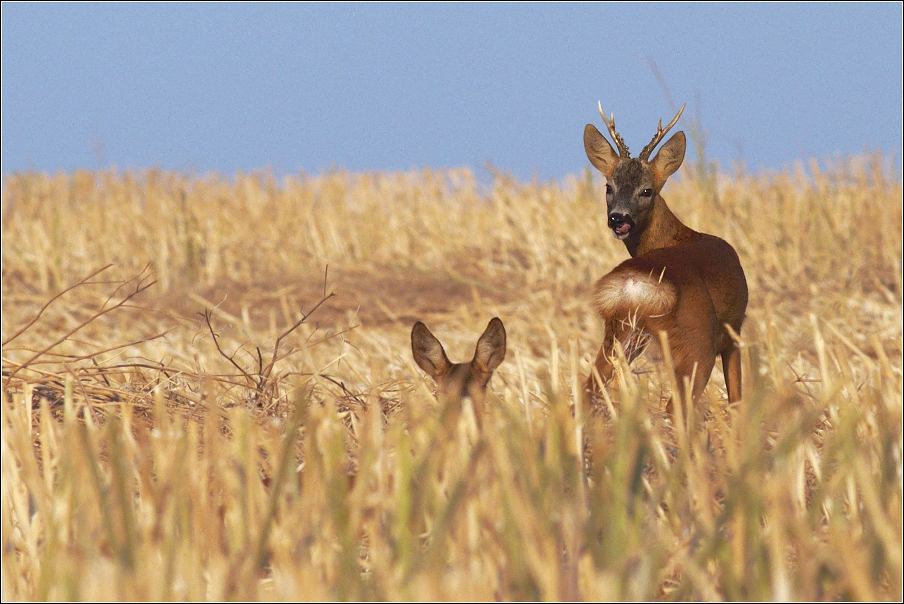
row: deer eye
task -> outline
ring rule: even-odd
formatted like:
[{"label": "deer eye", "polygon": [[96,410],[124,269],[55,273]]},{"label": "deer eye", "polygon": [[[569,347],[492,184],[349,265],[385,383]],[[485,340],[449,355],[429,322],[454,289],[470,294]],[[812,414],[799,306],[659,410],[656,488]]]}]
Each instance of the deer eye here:
[{"label": "deer eye", "polygon": [[641,197],[651,197],[653,194],[652,189],[648,188],[642,190],[640,194]]},{"label": "deer eye", "polygon": [[609,195],[613,194],[613,190],[611,186],[612,185],[606,184],[606,188],[605,190],[607,195]]}]

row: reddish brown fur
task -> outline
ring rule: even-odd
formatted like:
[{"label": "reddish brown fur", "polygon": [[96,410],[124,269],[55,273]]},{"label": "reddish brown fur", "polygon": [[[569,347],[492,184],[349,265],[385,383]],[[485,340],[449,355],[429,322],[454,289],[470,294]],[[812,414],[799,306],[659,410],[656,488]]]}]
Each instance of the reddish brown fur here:
[{"label": "reddish brown fur", "polygon": [[[606,323],[604,341],[596,358],[595,369],[604,382],[612,378],[615,341],[621,342],[630,361],[643,351],[643,342],[659,332],[666,333],[678,383],[682,385],[685,377],[692,379],[692,396],[697,399],[707,383],[718,354],[722,359],[729,401],[738,401],[741,395],[741,371],[739,351],[726,326],[740,334],[748,299],[747,283],[738,257],[731,245],[718,237],[694,231],[686,226],[672,213],[659,193],[668,178],[680,167],[685,151],[684,133],[677,132],[651,161],[619,157],[597,129],[588,124],[585,130],[585,148],[591,162],[607,176],[607,203],[610,214],[631,218],[632,228],[621,236],[632,258],[622,263],[597,282],[594,305]],[[599,391],[598,381],[591,374],[585,389],[591,394]]]}]

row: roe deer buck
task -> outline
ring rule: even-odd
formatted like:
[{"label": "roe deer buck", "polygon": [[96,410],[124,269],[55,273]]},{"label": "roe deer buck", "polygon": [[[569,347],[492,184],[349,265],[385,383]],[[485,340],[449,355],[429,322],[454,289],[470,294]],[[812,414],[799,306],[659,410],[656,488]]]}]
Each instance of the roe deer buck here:
[{"label": "roe deer buck", "polygon": [[[686,148],[685,134],[679,131],[668,140],[651,161],[650,155],[681,116],[684,106],[664,130],[660,119],[656,135],[636,158],[630,158],[627,146],[616,130],[613,116],[607,118],[600,103],[599,111],[618,150],[617,154],[605,137],[590,123],[584,129],[584,146],[590,162],[607,177],[606,198],[609,227],[617,238],[623,241],[631,256],[595,284],[593,304],[605,322],[605,337],[595,362],[596,371],[604,382],[612,377],[616,341],[621,344],[629,362],[642,353],[648,341],[661,331],[666,333],[678,385],[682,388],[685,376],[691,380],[693,399],[697,399],[707,385],[717,355],[721,355],[729,402],[738,401],[741,395],[741,366],[739,350],[726,325],[739,335],[748,302],[747,282],[737,254],[732,246],[720,238],[695,231],[684,225],[669,209],[660,193],[666,181],[681,166]],[[599,385],[592,371],[585,388],[589,395],[599,392]],[[674,393],[668,409],[672,412]]]},{"label": "roe deer buck", "polygon": [[470,398],[478,424],[483,416],[486,390],[493,372],[504,359],[506,350],[506,331],[500,318],[493,318],[478,341],[473,359],[468,363],[451,364],[441,343],[421,321],[416,322],[412,329],[411,338],[413,357],[418,366],[436,381],[438,401],[445,404],[456,404],[466,398]]}]

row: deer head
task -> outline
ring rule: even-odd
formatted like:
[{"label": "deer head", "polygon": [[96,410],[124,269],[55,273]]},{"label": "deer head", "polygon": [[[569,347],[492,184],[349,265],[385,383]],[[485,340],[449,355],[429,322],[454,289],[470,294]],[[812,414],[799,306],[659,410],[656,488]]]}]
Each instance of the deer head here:
[{"label": "deer head", "polygon": [[613,115],[607,118],[600,103],[599,110],[610,135],[618,148],[617,153],[597,128],[590,124],[585,127],[584,136],[585,149],[590,162],[607,177],[606,196],[608,215],[608,226],[619,240],[638,239],[648,226],[656,202],[662,203],[659,194],[667,179],[678,170],[683,160],[686,148],[685,134],[680,131],[673,135],[662,147],[653,159],[649,159],[650,155],[681,116],[684,106],[664,129],[660,118],[656,134],[636,159],[631,158],[626,144],[616,130]]},{"label": "deer head", "polygon": [[413,326],[411,337],[413,357],[418,366],[435,380],[437,387],[437,398],[442,402],[460,401],[469,397],[476,408],[482,409],[488,384],[493,372],[505,358],[506,346],[506,331],[500,318],[493,318],[478,341],[473,358],[470,362],[453,364],[449,360],[440,342],[420,320]]}]

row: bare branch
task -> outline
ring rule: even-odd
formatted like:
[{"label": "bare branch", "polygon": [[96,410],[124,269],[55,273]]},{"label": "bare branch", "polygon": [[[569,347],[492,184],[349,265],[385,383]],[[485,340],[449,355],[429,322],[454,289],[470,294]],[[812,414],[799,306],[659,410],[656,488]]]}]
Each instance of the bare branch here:
[{"label": "bare branch", "polygon": [[115,290],[118,291],[130,283],[135,282],[135,289],[130,293],[126,294],[124,298],[111,306],[108,306],[112,296],[105,301],[101,309],[43,349],[35,354],[25,362],[17,366],[9,375],[6,380],[7,388],[18,372],[23,369],[54,348],[67,340],[73,335],[100,317],[124,306],[130,300],[154,285],[157,281],[145,282],[150,276],[142,276],[147,267],[138,275],[124,282]]},{"label": "bare branch", "polygon": [[[254,400],[258,399],[274,386],[271,382],[273,371],[277,362],[293,354],[297,350],[292,350],[280,356],[280,348],[283,340],[309,319],[310,316],[328,300],[336,295],[335,291],[328,294],[324,293],[323,297],[298,321],[279,335],[275,340],[271,357],[265,366],[263,359],[263,355],[259,347],[256,347],[257,357],[257,368],[256,375],[253,375],[240,366],[235,359],[235,354],[229,355],[224,352],[219,343],[219,337],[215,332],[211,322],[212,316],[212,310],[205,310],[203,314],[206,321],[209,332],[212,337],[218,353],[238,370],[247,381],[250,388],[254,390]],[[326,292],[326,283],[328,274],[325,270],[324,281],[324,292]]]},{"label": "bare branch", "polygon": [[361,397],[362,395],[354,393],[348,390],[344,383],[326,374],[320,374],[320,377],[327,380],[340,387],[346,397],[354,400],[363,407],[367,406],[365,401]]},{"label": "bare branch", "polygon": [[34,318],[14,334],[2,342],[3,348],[10,342],[18,337],[36,323],[44,312],[52,303],[65,294],[79,286],[86,284],[92,278],[113,266],[113,264],[108,264],[76,282],[72,285],[58,293],[45,303]]},{"label": "bare branch", "polygon": [[336,291],[324,296],[313,308],[291,327],[282,333],[277,339],[274,345],[273,354],[271,360],[261,373],[262,380],[268,380],[275,364],[278,359],[278,351],[282,341],[286,337],[298,328],[302,324],[322,305],[329,299],[336,295]]},{"label": "bare branch", "polygon": [[218,352],[222,357],[228,361],[247,379],[250,384],[254,384],[255,382],[254,378],[247,373],[234,359],[234,355],[227,355],[220,346],[218,336],[215,332],[211,322],[212,311],[208,309],[203,312],[206,323],[215,345]]},{"label": "bare branch", "polygon": [[[40,362],[32,361],[31,364],[45,364],[65,362],[66,363],[76,363],[81,361],[90,360],[97,366],[96,357],[116,351],[121,349],[146,343],[163,337],[175,330],[170,329],[163,332],[137,340],[118,345],[108,348],[102,349],[92,353],[81,355],[73,355],[69,354],[55,353],[49,351],[45,351],[39,356],[54,357],[59,360],[44,360]],[[33,353],[39,352],[33,349],[22,347],[14,347],[6,349]],[[69,338],[69,342],[91,345],[76,339]],[[14,365],[11,361],[9,364]]]}]

